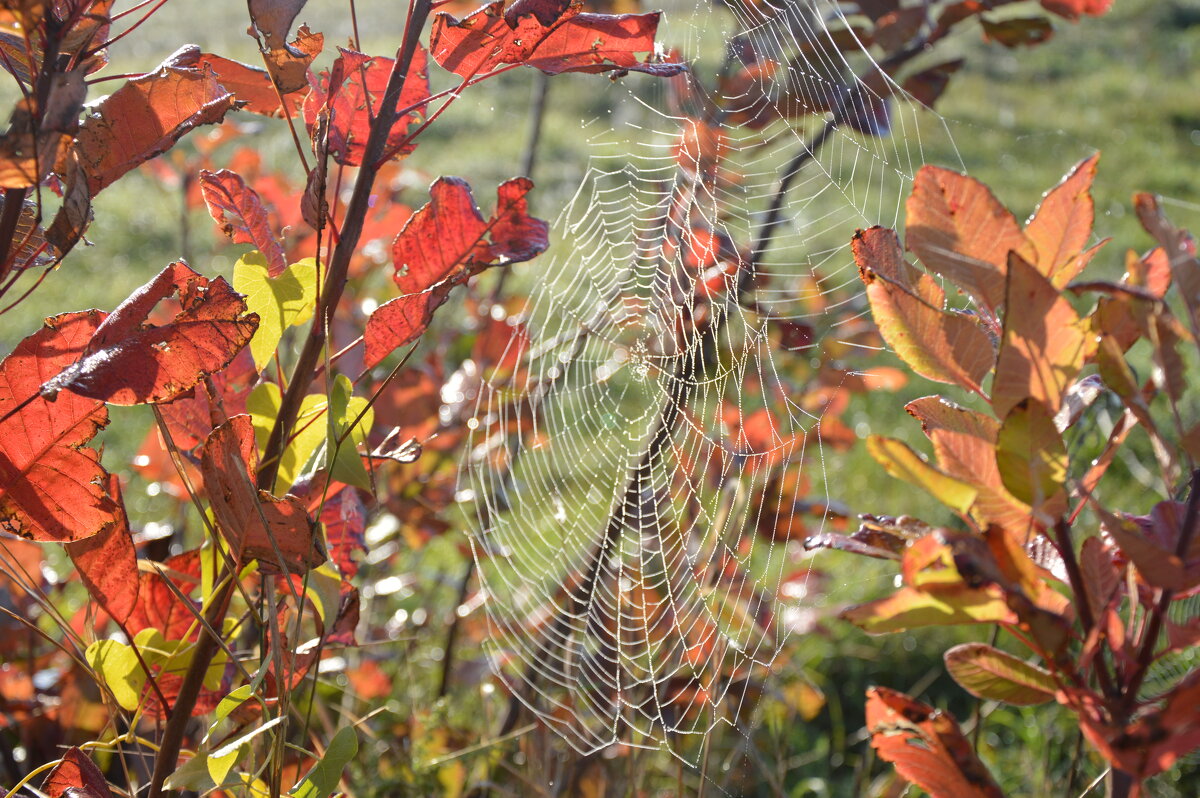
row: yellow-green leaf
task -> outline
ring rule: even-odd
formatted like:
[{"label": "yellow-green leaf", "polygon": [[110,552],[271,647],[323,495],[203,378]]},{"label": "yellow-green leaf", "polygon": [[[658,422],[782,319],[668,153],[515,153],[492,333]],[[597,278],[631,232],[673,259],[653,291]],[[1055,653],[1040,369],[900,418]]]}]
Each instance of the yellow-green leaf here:
[{"label": "yellow-green leaf", "polygon": [[338,375],[331,386],[328,419],[328,438],[326,442],[326,460],[332,479],[368,490],[371,486],[370,479],[357,448],[363,444],[373,423],[373,411],[365,397],[353,397],[353,383],[344,375]]},{"label": "yellow-green leaf", "polygon": [[953,647],[943,654],[947,669],[958,684],[977,697],[1022,706],[1036,705],[1053,700],[1057,687],[1051,674],[1045,670],[983,643],[968,643]]},{"label": "yellow-green leaf", "polygon": [[902,441],[872,434],[867,441],[867,448],[872,457],[885,468],[888,473],[924,489],[944,504],[962,514],[966,514],[976,498],[978,492],[976,488],[951,476],[931,465]]},{"label": "yellow-green leaf", "polygon": [[94,642],[86,649],[85,656],[90,666],[99,673],[121,707],[130,711],[137,710],[146,675],[131,646],[115,640],[107,639]]},{"label": "yellow-green leaf", "polygon": [[[276,487],[278,493],[282,493],[292,486],[327,435],[327,425],[323,417],[328,402],[326,398],[318,393],[303,398],[291,441],[281,457]],[[259,448],[264,447],[276,418],[281,402],[281,394],[277,385],[268,382],[260,384],[251,393],[247,400],[247,410],[250,414]]]},{"label": "yellow-green leaf", "polygon": [[926,591],[903,586],[893,594],[882,599],[854,606],[842,611],[838,616],[858,626],[869,634],[884,634],[931,626],[976,623],[1005,623],[1015,621],[1015,616],[998,592],[964,587]]},{"label": "yellow-green leaf", "polygon": [[326,798],[336,789],[344,768],[358,751],[358,738],[353,726],[344,726],[336,732],[323,756],[304,778],[289,793],[297,798]]},{"label": "yellow-green leaf", "polygon": [[279,724],[285,719],[282,715],[270,720],[232,741],[225,744],[211,752],[207,758],[207,765],[210,777],[217,786],[223,784],[230,770],[237,761],[252,739]]},{"label": "yellow-green leaf", "polygon": [[1066,511],[1066,496],[1064,488],[1068,462],[1066,448],[1055,424],[1053,415],[1042,403],[1032,399],[1025,399],[1015,405],[1005,418],[998,433],[996,447],[996,461],[1004,486],[1015,498],[1052,516],[1058,515]]},{"label": "yellow-green leaf", "polygon": [[270,362],[286,329],[291,326],[302,324],[312,317],[317,293],[317,272],[315,259],[307,258],[289,266],[278,277],[269,278],[267,259],[259,251],[252,251],[240,258],[234,268],[233,287],[245,296],[248,309],[258,314],[260,319],[259,326],[250,344],[251,353],[256,367],[261,370]]}]

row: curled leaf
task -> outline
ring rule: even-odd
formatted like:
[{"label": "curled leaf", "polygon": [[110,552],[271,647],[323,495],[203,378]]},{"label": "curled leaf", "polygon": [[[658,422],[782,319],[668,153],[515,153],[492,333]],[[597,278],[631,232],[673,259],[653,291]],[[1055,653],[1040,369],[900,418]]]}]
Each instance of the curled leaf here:
[{"label": "curled leaf", "polygon": [[[258,316],[247,312],[244,300],[220,277],[210,280],[201,276],[181,261],[171,264],[106,317],[84,349],[81,358],[41,385],[40,395],[51,400],[64,389],[120,406],[168,401],[190,390],[205,376],[225,367],[248,342],[258,325]],[[147,318],[157,303],[177,293],[181,309],[170,322],[160,325],[149,324]]]},{"label": "curled leaf", "polygon": [[170,148],[185,134],[197,126],[219,122],[234,105],[235,97],[222,87],[209,68],[194,68],[200,55],[199,47],[190,44],[176,52],[154,71],[133,79],[94,106],[78,132],[76,149],[88,179],[89,192],[92,196],[135,167]]},{"label": "curled leaf", "polygon": [[226,169],[215,172],[201,170],[199,179],[202,195],[210,214],[225,235],[235,243],[250,243],[265,257],[268,264],[268,277],[279,277],[286,265],[284,251],[271,229],[267,212],[258,194],[246,184],[239,174]]},{"label": "curled leaf", "polygon": [[[337,163],[348,166],[361,166],[372,123],[382,110],[384,96],[395,61],[385,57],[374,57],[339,47],[339,55],[331,70],[310,78],[312,88],[305,101],[304,115],[311,134],[322,112],[328,112],[329,120],[325,143],[329,153]],[[411,152],[415,144],[406,144],[398,151],[409,132],[424,120],[425,108],[423,102],[430,97],[427,51],[418,46],[393,110],[404,112],[396,120],[388,134],[386,151]]]},{"label": "curled leaf", "polygon": [[250,415],[238,415],[216,428],[205,444],[202,452],[201,467],[215,518],[226,540],[241,563],[256,559],[266,573],[303,573],[324,563],[326,556],[303,502],[295,496],[275,497],[254,487],[258,456]]},{"label": "curled leaf", "polygon": [[505,0],[498,0],[475,11],[461,20],[443,12],[435,18],[430,36],[430,48],[435,60],[446,69],[465,78],[488,72],[504,64],[524,64],[551,74],[570,72],[638,71],[661,76],[679,75],[686,68],[683,64],[656,61],[655,37],[660,17],[659,13],[614,15],[579,12],[577,7],[569,7],[549,25],[542,21],[554,17],[554,11],[536,3],[527,14],[513,13],[531,4],[515,4],[508,14],[504,13]]},{"label": "curled leaf", "polygon": [[966,514],[977,496],[978,490],[966,482],[955,478],[931,465],[902,441],[872,434],[867,441],[867,448],[872,457],[892,475],[924,489],[944,504],[962,514]]}]

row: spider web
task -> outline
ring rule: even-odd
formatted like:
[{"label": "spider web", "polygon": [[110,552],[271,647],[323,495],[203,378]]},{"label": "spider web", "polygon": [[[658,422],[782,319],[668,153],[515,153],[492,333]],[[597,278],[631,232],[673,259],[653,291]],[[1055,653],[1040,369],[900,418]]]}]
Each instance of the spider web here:
[{"label": "spider web", "polygon": [[[665,6],[660,38],[691,64],[694,78],[623,81],[610,118],[587,125],[593,150],[587,174],[556,224],[551,252],[532,265],[535,284],[505,359],[512,366],[483,375],[460,491],[473,512],[472,538],[490,623],[492,664],[523,704],[579,751],[592,752],[618,741],[689,755],[694,740],[736,716],[754,676],[764,674],[788,637],[788,623],[762,623],[801,609],[806,561],[800,545],[755,533],[765,513],[794,513],[795,477],[825,485],[820,411],[791,397],[785,359],[810,356],[780,347],[777,324],[805,320],[837,337],[832,298],[853,297],[858,278],[847,244],[856,227],[895,225],[925,141],[947,141],[940,118],[893,96],[862,45],[847,53],[830,46],[830,30],[848,28],[840,6],[825,2],[754,5],[737,0],[726,5],[677,3]],[[781,118],[757,129],[735,122],[760,117],[765,108]],[[748,75],[715,94],[711,75]],[[790,189],[778,203],[780,180],[791,174]],[[771,247],[764,247],[775,216],[779,222]],[[853,76],[874,74],[874,87]]]}]

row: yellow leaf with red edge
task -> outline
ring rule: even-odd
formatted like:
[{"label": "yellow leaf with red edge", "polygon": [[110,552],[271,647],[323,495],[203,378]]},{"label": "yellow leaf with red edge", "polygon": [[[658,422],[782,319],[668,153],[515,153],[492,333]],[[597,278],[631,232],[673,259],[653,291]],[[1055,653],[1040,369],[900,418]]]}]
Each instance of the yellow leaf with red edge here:
[{"label": "yellow leaf with red edge", "polygon": [[959,406],[937,396],[926,396],[906,404],[905,409],[921,422],[923,430],[932,443],[938,466],[952,476],[967,482],[977,488],[978,494],[971,513],[984,521],[1019,528],[1027,526],[1030,508],[1013,497],[1004,486],[996,463],[995,446],[999,425],[991,416]]},{"label": "yellow leaf with red edge", "polygon": [[997,436],[995,455],[997,466],[1005,487],[1017,499],[1051,517],[1061,516],[1067,509],[1065,485],[1068,462],[1066,447],[1055,425],[1054,417],[1043,404],[1028,397],[1016,404],[1006,416]]},{"label": "yellow leaf with red edge", "polygon": [[[894,233],[879,227],[858,234],[853,246],[861,278],[865,285],[873,316],[886,343],[917,373],[933,381],[959,385],[973,391],[980,392],[980,383],[993,366],[994,354],[990,339],[976,321],[968,315],[943,310],[944,294],[929,275],[918,272],[903,261]],[[875,257],[878,253],[892,250],[891,257]],[[879,243],[880,238],[892,244]]]},{"label": "yellow leaf with red edge", "polygon": [[976,589],[961,586],[944,588],[932,592],[904,586],[888,597],[850,607],[840,613],[839,617],[854,624],[870,634],[886,634],[924,627],[976,623],[1014,623],[1017,617],[1009,608],[1000,590],[996,588]]}]

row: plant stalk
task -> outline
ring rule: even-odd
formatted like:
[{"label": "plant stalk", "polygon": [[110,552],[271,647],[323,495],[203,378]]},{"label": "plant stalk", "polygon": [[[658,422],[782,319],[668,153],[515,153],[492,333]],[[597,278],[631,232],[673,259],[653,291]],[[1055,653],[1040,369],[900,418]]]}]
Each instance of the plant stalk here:
[{"label": "plant stalk", "polygon": [[372,123],[362,161],[323,286],[319,311],[314,316],[308,336],[281,402],[280,409],[265,449],[257,480],[259,489],[272,490],[278,471],[282,453],[296,421],[301,404],[311,384],[324,351],[327,332],[344,290],[350,263],[360,240],[371,194],[390,131],[398,117],[397,107],[420,37],[431,9],[432,0],[415,0],[402,45],[388,80],[378,115]]}]

